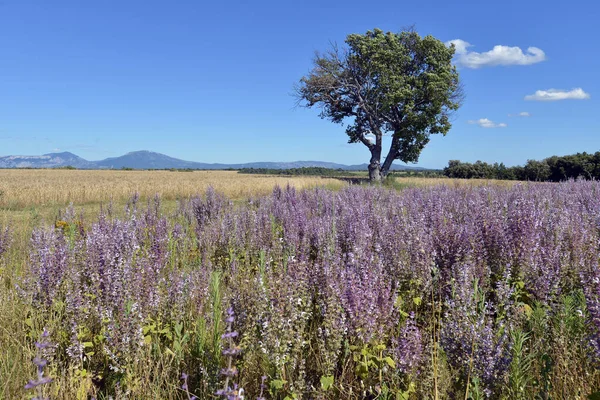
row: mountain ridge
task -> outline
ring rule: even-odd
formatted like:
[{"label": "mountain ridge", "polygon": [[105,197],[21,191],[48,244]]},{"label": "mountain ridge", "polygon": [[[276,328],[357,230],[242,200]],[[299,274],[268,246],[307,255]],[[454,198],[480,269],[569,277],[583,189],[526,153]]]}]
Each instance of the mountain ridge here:
[{"label": "mountain ridge", "polygon": [[[90,161],[70,152],[49,153],[37,156],[25,155],[10,155],[0,157],[0,168],[58,168],[71,166],[80,169],[121,169],[125,168],[142,169],[198,169],[209,170],[255,168],[284,169],[310,167],[318,167],[347,170],[367,170],[368,164],[358,164],[350,165],[321,161],[266,162],[234,163],[230,164],[222,163],[207,163],[182,160],[159,153],[146,150],[140,150],[127,153],[118,157],[110,157],[102,160]],[[426,168],[398,165],[391,168],[395,170],[422,170]]]}]

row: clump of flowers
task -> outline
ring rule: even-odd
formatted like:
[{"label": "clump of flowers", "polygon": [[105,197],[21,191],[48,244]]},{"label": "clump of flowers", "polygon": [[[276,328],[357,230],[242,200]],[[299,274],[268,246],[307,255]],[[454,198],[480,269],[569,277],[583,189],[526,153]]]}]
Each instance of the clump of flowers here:
[{"label": "clump of flowers", "polygon": [[441,334],[441,344],[447,354],[450,364],[459,370],[467,386],[476,378],[483,383],[484,391],[488,396],[492,394],[507,372],[510,361],[510,345],[505,322],[494,318],[494,310],[495,306],[486,299],[484,293],[478,285],[478,280],[474,279],[471,265],[465,264],[455,270],[455,280],[453,286],[453,295],[446,300],[447,310],[445,314]]},{"label": "clump of flowers", "polygon": [[422,336],[420,331],[415,322],[415,317],[414,312],[411,312],[405,324],[402,328],[397,338],[396,337],[393,341],[395,345],[394,351],[395,359],[397,362],[398,370],[403,373],[409,374],[416,371],[422,361],[424,352]]},{"label": "clump of flowers", "polygon": [[36,351],[36,355],[32,361],[36,365],[37,375],[36,380],[31,380],[25,385],[25,389],[34,389],[37,395],[31,399],[34,400],[49,400],[49,397],[44,397],[44,392],[43,387],[52,382],[52,378],[44,375],[44,368],[47,364],[47,361],[44,357],[43,351],[51,346],[51,344],[48,339],[50,334],[45,328],[39,341],[35,343],[37,349]]}]

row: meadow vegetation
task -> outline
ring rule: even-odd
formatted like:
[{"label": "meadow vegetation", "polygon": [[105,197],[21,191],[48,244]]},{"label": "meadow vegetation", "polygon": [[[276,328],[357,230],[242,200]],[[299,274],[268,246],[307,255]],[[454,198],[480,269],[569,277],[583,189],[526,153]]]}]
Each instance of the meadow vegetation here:
[{"label": "meadow vegetation", "polygon": [[[396,180],[402,191],[378,186],[349,186],[339,181],[251,176],[222,172],[220,186],[198,182],[194,192],[188,177],[199,173],[116,171],[34,171],[20,182],[31,195],[4,200],[0,231],[0,398],[103,399],[180,399],[197,398],[294,399],[515,399],[588,398],[600,390],[600,274],[599,261],[600,183],[568,182],[557,184],[492,184],[488,181]],[[62,176],[54,191],[68,190],[83,205],[63,206],[69,199],[42,185],[52,182],[51,173]],[[15,180],[10,187],[18,188],[16,174],[30,171],[0,171]],[[248,178],[247,188],[225,188],[227,180],[243,184]],[[274,186],[278,178],[298,186]],[[143,195],[126,195],[127,189],[142,191]],[[85,184],[89,190],[77,192],[77,184]],[[88,180],[97,176],[100,190]]]}]

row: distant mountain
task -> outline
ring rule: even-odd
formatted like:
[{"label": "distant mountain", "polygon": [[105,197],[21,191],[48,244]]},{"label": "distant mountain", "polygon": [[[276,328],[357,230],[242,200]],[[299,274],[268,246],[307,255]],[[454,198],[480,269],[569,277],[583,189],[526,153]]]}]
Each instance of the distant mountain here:
[{"label": "distant mountain", "polygon": [[[181,160],[159,153],[148,151],[134,151],[119,157],[114,157],[96,161],[89,161],[69,152],[51,153],[40,156],[8,156],[0,157],[0,168],[54,168],[70,166],[80,169],[120,169],[124,168],[143,169],[203,169],[207,170],[253,168],[282,169],[309,167],[320,167],[333,169],[354,170],[367,170],[367,164],[349,165],[318,161],[270,162],[257,162],[238,164],[204,163]],[[391,167],[394,170],[423,170],[424,168],[399,165]]]},{"label": "distant mountain", "polygon": [[0,157],[0,168],[52,168],[70,166],[80,169],[90,169],[97,168],[95,163],[86,160],[70,152],[63,152],[59,153],[51,153],[38,156],[8,156]]},{"label": "distant mountain", "polygon": [[94,162],[99,168],[119,169],[123,168],[146,169],[167,169],[171,168],[182,169],[188,168],[199,169],[198,165],[203,165],[200,163],[186,161],[167,156],[163,154],[149,151],[134,151],[119,157],[108,158],[106,159]]}]

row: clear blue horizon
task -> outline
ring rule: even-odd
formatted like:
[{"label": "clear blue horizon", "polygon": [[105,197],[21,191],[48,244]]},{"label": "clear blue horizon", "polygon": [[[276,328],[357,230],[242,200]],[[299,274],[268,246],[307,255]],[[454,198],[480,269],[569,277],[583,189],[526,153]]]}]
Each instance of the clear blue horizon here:
[{"label": "clear blue horizon", "polygon": [[441,169],[449,160],[503,162],[507,165],[523,164],[528,159],[600,150],[600,120],[595,113],[598,109],[600,56],[595,50],[600,5],[589,1],[461,2],[400,3],[393,1],[362,2],[352,1],[259,2],[125,1],[82,2],[73,0],[5,0],[0,3],[0,46],[3,50],[0,69],[0,156],[70,151],[90,161],[118,156],[131,151],[149,150],[186,160],[213,163],[314,160],[361,165],[369,160],[368,150],[360,144],[348,145],[344,127],[319,118],[317,110],[294,107],[293,86],[310,68],[314,52],[326,50],[331,42],[342,43],[346,35],[376,28],[394,32],[411,25],[422,35],[432,35],[445,42],[454,41],[459,51],[455,58],[466,93],[465,103],[455,116],[448,136],[433,135],[416,166]]}]

